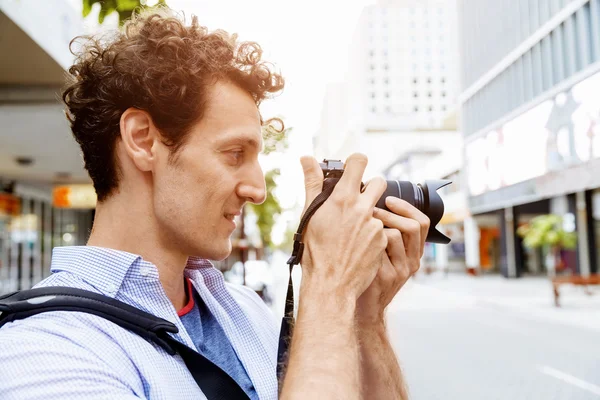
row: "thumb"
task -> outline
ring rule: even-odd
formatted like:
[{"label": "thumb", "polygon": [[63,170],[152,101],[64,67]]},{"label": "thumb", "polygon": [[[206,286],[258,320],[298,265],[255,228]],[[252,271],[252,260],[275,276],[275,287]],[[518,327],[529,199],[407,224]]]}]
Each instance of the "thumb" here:
[{"label": "thumb", "polygon": [[323,182],[323,173],[317,160],[311,156],[303,156],[300,160],[303,170],[305,182],[305,186],[306,200],[304,208],[306,209],[318,195],[322,192]]}]

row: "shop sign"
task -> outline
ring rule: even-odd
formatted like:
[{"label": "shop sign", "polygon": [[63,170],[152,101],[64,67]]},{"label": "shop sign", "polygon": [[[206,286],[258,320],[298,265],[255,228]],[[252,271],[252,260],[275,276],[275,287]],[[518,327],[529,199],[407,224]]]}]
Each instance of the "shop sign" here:
[{"label": "shop sign", "polygon": [[95,190],[92,185],[62,185],[54,188],[53,193],[53,206],[57,208],[86,209],[92,209],[96,207],[97,197]]},{"label": "shop sign", "polygon": [[6,193],[0,193],[0,215],[16,216],[20,214],[20,199],[16,196]]}]

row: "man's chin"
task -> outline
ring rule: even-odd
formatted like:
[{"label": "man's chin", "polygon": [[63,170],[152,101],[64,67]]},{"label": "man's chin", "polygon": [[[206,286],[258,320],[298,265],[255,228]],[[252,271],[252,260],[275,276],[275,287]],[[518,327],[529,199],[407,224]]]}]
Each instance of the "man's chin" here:
[{"label": "man's chin", "polygon": [[221,261],[227,258],[232,252],[232,246],[231,241],[228,240],[227,245],[221,246],[223,247],[213,249],[213,253],[211,258],[209,259],[216,261]]}]

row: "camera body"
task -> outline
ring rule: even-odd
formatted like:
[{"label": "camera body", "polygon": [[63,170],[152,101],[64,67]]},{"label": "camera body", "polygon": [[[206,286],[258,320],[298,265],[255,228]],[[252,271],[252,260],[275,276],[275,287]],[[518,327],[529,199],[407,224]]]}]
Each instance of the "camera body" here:
[{"label": "camera body", "polygon": [[[448,180],[430,180],[417,184],[407,181],[387,180],[387,186],[386,190],[377,203],[377,207],[390,211],[385,204],[385,200],[388,196],[392,196],[400,198],[410,203],[430,218],[430,226],[426,240],[427,242],[443,244],[448,244],[451,240],[435,228],[441,219],[444,213],[444,202],[436,191],[452,182]],[[320,164],[325,179],[338,179],[342,177],[344,170],[344,164],[341,160],[325,159]]]}]

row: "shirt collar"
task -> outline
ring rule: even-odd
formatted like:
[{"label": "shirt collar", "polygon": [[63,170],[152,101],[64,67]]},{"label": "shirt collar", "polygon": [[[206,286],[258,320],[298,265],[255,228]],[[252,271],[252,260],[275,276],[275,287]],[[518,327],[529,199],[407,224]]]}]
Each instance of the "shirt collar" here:
[{"label": "shirt collar", "polygon": [[212,268],[213,264],[208,260],[203,258],[197,257],[189,257],[186,265],[186,269],[190,270],[194,270],[206,268]]},{"label": "shirt collar", "polygon": [[81,278],[104,294],[109,296],[114,297],[121,286],[125,277],[132,268],[139,270],[143,268],[150,269],[155,269],[153,264],[142,259],[141,256],[123,251],[106,248],[90,246],[61,246],[53,249],[51,264],[51,271],[54,272],[64,271],[69,272]]},{"label": "shirt collar", "polygon": [[[67,271],[81,278],[106,295],[115,297],[126,276],[130,278],[144,277],[144,279],[151,277],[158,279],[158,271],[155,265],[145,260],[139,255],[123,251],[107,248],[91,246],[62,246],[53,248],[51,264],[51,272]],[[198,257],[189,257],[186,266],[186,270],[200,270],[213,267],[211,261]]]}]

